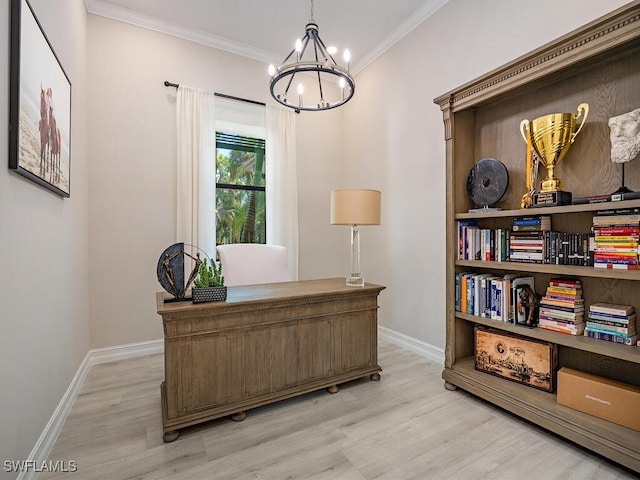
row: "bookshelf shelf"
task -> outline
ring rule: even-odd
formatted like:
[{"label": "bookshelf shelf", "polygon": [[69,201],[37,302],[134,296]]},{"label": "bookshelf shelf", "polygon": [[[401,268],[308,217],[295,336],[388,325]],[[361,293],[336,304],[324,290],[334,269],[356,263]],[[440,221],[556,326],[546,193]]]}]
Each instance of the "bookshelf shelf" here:
[{"label": "bookshelf shelf", "polygon": [[[582,336],[575,336],[537,328],[532,329],[456,311],[456,275],[464,272],[502,277],[508,273],[520,273],[534,278],[532,287],[539,294],[544,292],[551,278],[577,279],[581,282],[585,312],[595,302],[631,305],[640,313],[640,270],[615,270],[582,266],[467,260],[459,260],[458,221],[474,221],[480,230],[509,230],[515,217],[549,215],[554,231],[570,234],[583,234],[591,231],[594,215],[603,210],[640,208],[640,199],[611,202],[525,209],[519,208],[522,195],[526,190],[526,145],[520,133],[520,121],[558,112],[574,112],[582,102],[590,105],[589,116],[579,136],[555,172],[575,198],[604,195],[616,190],[621,185],[621,168],[610,161],[609,118],[640,107],[640,1],[634,0],[609,14],[435,99],[443,114],[446,149],[446,289],[446,342],[443,378],[448,389],[461,388],[640,473],[640,433],[559,405],[555,395],[474,370],[474,328],[479,325],[558,345],[558,368],[567,367],[640,387],[640,347],[612,343]],[[509,173],[509,185],[503,198],[494,206],[502,210],[468,212],[475,207],[466,190],[467,177],[472,167],[482,158],[494,158],[504,163]],[[640,168],[626,170],[625,183],[633,190],[640,190]]]},{"label": "bookshelf shelf", "polygon": [[[455,260],[456,266],[480,269],[498,270],[515,271],[535,273],[545,273],[554,275],[587,277],[598,278],[640,281],[640,270],[625,270],[601,269],[588,266],[580,266],[560,265],[529,263],[468,260]],[[637,287],[640,290],[640,285]]]},{"label": "bookshelf shelf", "polygon": [[503,408],[519,415],[553,432],[577,443],[585,444],[584,438],[590,438],[587,446],[614,461],[628,466],[636,471],[640,471],[640,453],[637,449],[638,439],[638,432],[557,404],[555,394],[545,392],[489,375],[475,370],[473,357],[465,357],[458,360],[443,373],[443,379]]},{"label": "bookshelf shelf", "polygon": [[606,356],[638,364],[640,364],[640,348],[632,346],[622,345],[603,341],[582,336],[575,336],[542,329],[543,328],[529,328],[505,322],[462,313],[456,311],[456,318],[472,323],[489,327],[494,329],[513,333],[544,341],[553,343],[571,348]]},{"label": "bookshelf shelf", "polygon": [[528,209],[518,209],[478,212],[459,213],[455,215],[455,220],[465,220],[495,218],[533,216],[548,215],[571,214],[589,212],[595,212],[603,210],[622,209],[640,207],[640,200],[628,200],[626,201],[601,203],[552,207],[544,207]]}]

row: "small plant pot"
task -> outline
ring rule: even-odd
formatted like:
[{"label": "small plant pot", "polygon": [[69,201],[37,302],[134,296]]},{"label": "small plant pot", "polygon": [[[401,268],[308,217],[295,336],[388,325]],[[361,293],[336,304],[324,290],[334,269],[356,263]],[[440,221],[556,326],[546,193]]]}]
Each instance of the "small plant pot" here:
[{"label": "small plant pot", "polygon": [[204,288],[192,287],[192,299],[194,303],[198,303],[220,301],[225,301],[227,297],[227,286],[216,286],[214,287],[208,287]]}]

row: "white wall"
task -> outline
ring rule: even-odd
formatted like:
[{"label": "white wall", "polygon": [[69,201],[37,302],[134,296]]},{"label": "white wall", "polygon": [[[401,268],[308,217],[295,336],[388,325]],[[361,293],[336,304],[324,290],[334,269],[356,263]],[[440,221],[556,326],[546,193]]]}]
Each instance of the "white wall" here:
[{"label": "white wall", "polygon": [[[86,12],[83,0],[31,0],[32,5],[72,84],[71,198],[63,199],[7,169],[9,84],[8,75],[9,53],[9,2],[2,2],[0,9],[0,63],[3,67],[0,79],[0,149],[3,164],[0,168],[0,248],[2,252],[0,267],[0,422],[3,431],[0,437],[0,460],[24,460],[32,449],[67,388],[89,348],[88,296],[89,280],[88,249],[88,163],[86,108],[86,46],[84,42],[86,25]],[[15,474],[9,474],[0,466],[0,478],[13,478]]]},{"label": "white wall", "polygon": [[381,294],[380,324],[436,347],[445,348],[445,261],[445,148],[442,117],[434,98],[554,39],[626,3],[620,0],[564,0],[540,0],[533,2],[506,0],[451,0],[357,76],[357,95],[345,108],[346,147],[344,153],[345,183],[379,187],[383,193],[382,226],[365,229],[362,234],[362,262],[365,279],[388,286]]},{"label": "white wall", "polygon": [[[175,109],[176,90],[163,85],[164,80],[269,103],[267,66],[259,62],[155,32],[93,15],[88,16],[90,105],[89,110],[91,156],[90,179],[91,325],[91,347],[109,346],[162,338],[161,318],[156,314],[155,292],[162,290],[156,278],[156,265],[161,252],[175,241],[176,163]],[[342,275],[338,259],[333,254],[340,239],[340,231],[329,226],[329,192],[334,186],[333,178],[342,160],[342,113],[338,110],[318,114],[304,112],[297,116],[299,177],[300,279]]]}]

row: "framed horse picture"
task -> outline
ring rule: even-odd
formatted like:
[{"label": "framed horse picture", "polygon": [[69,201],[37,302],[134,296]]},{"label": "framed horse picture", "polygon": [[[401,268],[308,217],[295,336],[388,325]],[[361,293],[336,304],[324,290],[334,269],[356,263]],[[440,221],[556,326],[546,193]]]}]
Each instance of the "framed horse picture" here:
[{"label": "framed horse picture", "polygon": [[10,73],[9,168],[63,197],[70,197],[71,98],[71,83],[32,8],[27,0],[11,0],[11,38]]}]

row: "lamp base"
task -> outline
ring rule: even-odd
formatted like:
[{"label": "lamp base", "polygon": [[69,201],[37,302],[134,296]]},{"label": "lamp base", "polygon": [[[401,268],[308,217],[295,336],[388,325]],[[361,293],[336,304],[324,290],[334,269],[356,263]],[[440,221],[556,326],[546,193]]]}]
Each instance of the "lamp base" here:
[{"label": "lamp base", "polygon": [[359,275],[353,274],[347,277],[346,278],[346,284],[347,286],[358,287],[364,287],[364,278]]}]

